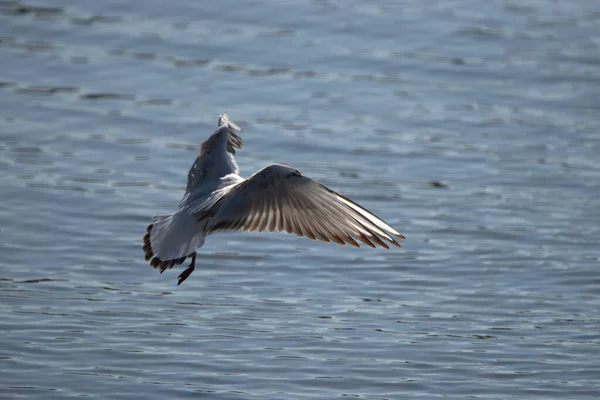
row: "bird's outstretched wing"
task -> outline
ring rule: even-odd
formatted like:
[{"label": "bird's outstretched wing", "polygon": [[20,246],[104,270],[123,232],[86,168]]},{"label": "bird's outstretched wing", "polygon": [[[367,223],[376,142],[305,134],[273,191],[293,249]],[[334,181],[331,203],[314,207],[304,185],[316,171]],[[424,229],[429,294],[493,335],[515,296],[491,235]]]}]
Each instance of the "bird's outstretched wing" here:
[{"label": "bird's outstretched wing", "polygon": [[377,245],[389,249],[388,243],[401,247],[394,237],[404,239],[403,235],[385,222],[364,208],[345,197],[331,190],[314,180],[304,176],[297,170],[283,165],[271,164],[234,187],[215,206],[215,212],[211,217],[207,226],[208,233],[231,230],[254,231],[261,232],[267,228],[270,232],[283,230],[297,235],[328,242],[334,242],[342,245],[349,244],[360,248],[357,240],[373,247]]}]

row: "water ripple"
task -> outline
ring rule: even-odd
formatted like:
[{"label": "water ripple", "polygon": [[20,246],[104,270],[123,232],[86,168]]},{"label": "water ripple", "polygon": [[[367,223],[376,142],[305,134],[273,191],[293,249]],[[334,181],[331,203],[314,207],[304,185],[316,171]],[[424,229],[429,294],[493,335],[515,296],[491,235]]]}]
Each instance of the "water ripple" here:
[{"label": "water ripple", "polygon": [[[563,4],[549,11],[538,4],[468,2],[458,7],[453,3],[385,2],[214,3],[88,2],[61,0],[50,5],[0,0],[0,55],[4,66],[0,84],[0,204],[1,396],[60,399],[73,396],[167,398],[209,397],[219,399],[316,398],[596,398],[598,349],[598,263],[600,147],[597,106],[598,64],[597,11],[589,1]],[[403,248],[388,252],[339,247],[281,235],[242,234],[212,235],[202,249],[197,273],[181,287],[176,287],[177,270],[156,273],[142,260],[141,238],[151,216],[172,211],[184,192],[186,172],[219,112],[228,112],[244,129],[244,149],[236,155],[244,176],[271,162],[287,163],[371,209],[408,236]]]}]

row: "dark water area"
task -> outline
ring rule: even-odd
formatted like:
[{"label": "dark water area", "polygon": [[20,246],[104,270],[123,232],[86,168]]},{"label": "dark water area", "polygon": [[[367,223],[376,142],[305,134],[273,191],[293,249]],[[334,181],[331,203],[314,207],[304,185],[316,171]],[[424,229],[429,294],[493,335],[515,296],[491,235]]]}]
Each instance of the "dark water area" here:
[{"label": "dark water area", "polygon": [[[0,398],[221,399],[596,399],[600,397],[600,4],[595,1],[382,1],[210,2],[182,1],[58,1],[0,2]],[[212,132],[222,111],[243,127],[244,148],[235,155],[245,177],[272,161],[288,164],[367,207],[407,236],[402,249],[348,248],[280,234],[229,233],[210,236],[198,256],[196,273],[177,288],[178,269],[159,274],[143,261],[141,239],[152,216],[174,210],[185,189],[186,174],[202,141]]]}]

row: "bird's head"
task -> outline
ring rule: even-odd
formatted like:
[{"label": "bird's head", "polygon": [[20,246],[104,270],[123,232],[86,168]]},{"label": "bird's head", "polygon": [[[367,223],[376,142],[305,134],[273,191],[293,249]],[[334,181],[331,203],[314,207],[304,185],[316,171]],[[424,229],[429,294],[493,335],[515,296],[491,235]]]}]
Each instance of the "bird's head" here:
[{"label": "bird's head", "polygon": [[219,114],[218,127],[220,127],[224,125],[228,126],[230,130],[241,131],[243,130],[237,125],[237,124],[230,120],[229,119],[228,115],[224,113]]}]

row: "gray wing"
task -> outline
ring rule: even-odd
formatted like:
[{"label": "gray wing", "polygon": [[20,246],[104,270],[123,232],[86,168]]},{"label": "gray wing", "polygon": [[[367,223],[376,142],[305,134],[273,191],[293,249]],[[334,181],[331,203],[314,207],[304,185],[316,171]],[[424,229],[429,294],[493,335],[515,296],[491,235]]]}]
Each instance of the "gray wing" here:
[{"label": "gray wing", "polygon": [[[207,140],[201,144],[200,150],[197,157],[188,173],[186,192],[190,191],[201,183],[205,177],[224,176],[230,173],[238,173],[239,169],[233,156],[235,153],[235,148],[242,149],[242,140],[235,130],[227,125],[222,125],[216,129],[212,135]],[[223,140],[226,140],[226,152],[220,145]]]},{"label": "gray wing", "polygon": [[364,208],[343,196],[329,189],[316,181],[304,176],[297,170],[283,165],[274,164],[264,168],[234,187],[215,206],[215,211],[207,226],[208,233],[232,230],[263,232],[267,228],[270,232],[284,230],[290,233],[327,242],[331,241],[342,245],[349,244],[360,247],[356,240],[360,241],[372,247],[380,246],[389,249],[386,241],[396,246],[401,247],[394,237],[404,239],[403,235],[385,222]]}]

